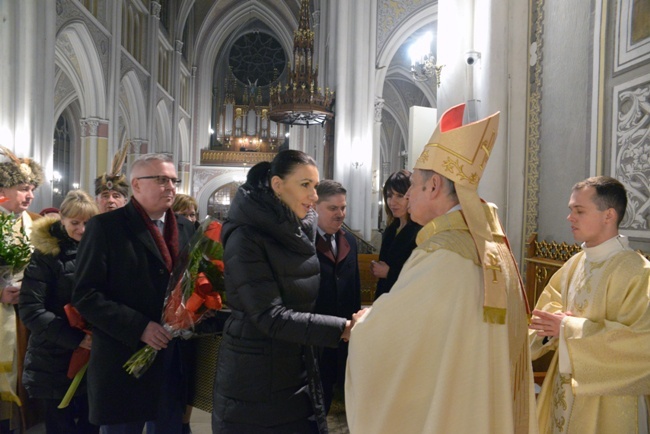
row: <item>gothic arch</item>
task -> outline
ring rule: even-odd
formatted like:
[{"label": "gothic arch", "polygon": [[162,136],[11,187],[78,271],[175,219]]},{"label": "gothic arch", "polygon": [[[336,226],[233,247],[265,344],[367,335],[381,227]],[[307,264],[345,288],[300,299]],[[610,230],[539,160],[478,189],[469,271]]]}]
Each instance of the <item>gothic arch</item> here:
[{"label": "gothic arch", "polygon": [[[218,8],[218,3],[213,6],[197,35],[196,52],[203,54],[197,58],[197,82],[194,92],[195,97],[194,128],[195,152],[197,161],[200,148],[209,141],[209,132],[212,100],[201,96],[212,94],[213,69],[220,49],[232,34],[241,26],[254,19],[258,20],[264,23],[272,30],[287,54],[287,60],[291,61],[293,46],[293,33],[291,29],[297,28],[298,24],[295,17],[290,13],[283,15],[278,8],[287,7],[283,2],[237,2],[236,6],[231,10],[225,13]],[[291,16],[291,22],[287,16]]]},{"label": "gothic arch", "polygon": [[160,100],[155,111],[155,128],[154,135],[155,139],[153,142],[153,148],[152,152],[172,152],[172,144],[171,127],[172,123],[170,114],[165,100]]},{"label": "gothic arch", "polygon": [[178,125],[179,145],[180,153],[177,155],[178,161],[188,162],[190,157],[190,133],[188,125],[188,122],[186,118],[181,118]]},{"label": "gothic arch", "polygon": [[[388,66],[396,53],[402,45],[412,34],[414,29],[418,29],[437,20],[438,12],[438,6],[437,3],[433,5],[426,5],[403,22],[394,30],[382,49],[377,56],[377,65]],[[375,89],[375,94],[380,97],[382,96],[384,83],[386,78],[387,68],[377,70],[376,74]]]},{"label": "gothic arch", "polygon": [[[74,88],[80,103],[83,118],[93,117],[102,119],[106,119],[106,94],[103,70],[99,56],[93,40],[85,24],[79,21],[75,21],[62,28],[58,34],[55,49],[55,63],[69,78]],[[63,110],[66,106],[56,108]]]},{"label": "gothic arch", "polygon": [[130,69],[122,78],[120,85],[119,106],[120,114],[126,127],[127,139],[140,139],[146,137],[146,124],[147,126],[145,97],[141,85],[135,72]]},{"label": "gothic arch", "polygon": [[232,182],[237,182],[245,180],[249,168],[238,168],[213,178],[204,185],[197,193],[196,198],[199,208],[199,214],[204,216],[207,212],[208,206],[208,201],[214,192],[223,186]]}]

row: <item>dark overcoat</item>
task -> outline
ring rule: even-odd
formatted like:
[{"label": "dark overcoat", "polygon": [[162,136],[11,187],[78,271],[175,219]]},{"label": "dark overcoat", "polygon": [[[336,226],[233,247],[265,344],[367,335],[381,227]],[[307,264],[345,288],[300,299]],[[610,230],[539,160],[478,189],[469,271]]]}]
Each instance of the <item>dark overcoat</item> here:
[{"label": "dark overcoat", "polygon": [[358,265],[357,242],[353,235],[340,229],[334,236],[337,244],[337,255],[335,259],[331,250],[322,237],[318,234],[316,243],[318,259],[320,263],[321,277],[319,293],[316,305],[316,313],[340,316],[349,319],[359,310],[361,305],[360,292],[360,275]]},{"label": "dark overcoat", "polygon": [[[93,341],[88,372],[88,393],[90,409],[90,421],[97,425],[156,420],[160,388],[163,381],[163,363],[166,350],[160,351],[150,369],[137,379],[126,372],[123,366],[133,353],[145,345],[139,340],[149,321],[160,322],[165,294],[170,276],[162,257],[143,219],[130,201],[125,207],[93,217],[87,224],[85,233],[78,250],[75,288],[73,294],[73,304],[93,327]],[[186,219],[177,218],[179,245],[181,249],[189,240],[194,230],[193,224]]]},{"label": "dark overcoat", "polygon": [[233,313],[226,323],[219,355],[214,397],[214,418],[227,424],[233,432],[275,432],[275,427],[300,421],[316,414],[322,432],[326,432],[320,385],[313,346],[336,347],[347,322],[344,318],[312,314],[318,293],[320,268],[314,245],[315,217],[313,210],[302,223],[267,189],[256,189],[245,183],[237,192],[222,231],[225,265],[225,285],[228,305]]},{"label": "dark overcoat", "polygon": [[[361,305],[360,282],[360,274],[358,264],[357,242],[353,235],[343,230],[339,230],[334,235],[337,247],[337,254],[335,258],[331,249],[323,237],[317,235],[316,246],[321,272],[321,281],[315,311],[320,314],[333,315],[351,319],[353,314],[359,311]],[[320,375],[324,391],[324,401],[326,409],[329,412],[333,396],[333,388],[336,383],[343,391],[345,378],[345,369],[348,352],[348,343],[341,340],[337,348],[321,348],[319,358]]]},{"label": "dark overcoat", "polygon": [[381,295],[390,291],[390,290],[395,283],[405,263],[416,246],[416,240],[417,234],[422,227],[418,224],[409,220],[407,224],[397,233],[399,225],[399,219],[395,219],[385,230],[382,239],[382,244],[380,249],[379,260],[384,262],[390,267],[387,277],[378,280],[375,296],[375,300]]},{"label": "dark overcoat", "polygon": [[[23,369],[23,383],[31,398],[48,399],[62,399],[70,386],[71,380],[66,376],[73,351],[78,347],[85,335],[83,331],[70,325],[63,307],[71,301],[78,242],[68,237],[58,218],[43,218],[34,222],[30,239],[35,249],[25,270],[20,293],[19,310],[20,318],[30,331],[29,341]],[[77,390],[76,396],[85,394],[85,380]]]}]

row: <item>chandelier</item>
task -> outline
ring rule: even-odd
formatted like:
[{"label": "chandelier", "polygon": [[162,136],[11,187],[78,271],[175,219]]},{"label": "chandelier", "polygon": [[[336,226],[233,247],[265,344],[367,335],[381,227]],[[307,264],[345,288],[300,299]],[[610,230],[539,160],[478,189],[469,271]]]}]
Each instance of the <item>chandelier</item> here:
[{"label": "chandelier", "polygon": [[431,32],[427,32],[414,43],[409,50],[409,54],[411,58],[411,73],[414,80],[420,82],[429,81],[435,74],[436,78],[437,87],[440,87],[440,74],[444,65],[439,66],[435,64],[435,59],[430,49],[431,44],[433,37]]},{"label": "chandelier", "polygon": [[335,93],[326,88],[324,94],[318,84],[318,68],[314,66],[313,58],[314,34],[310,27],[309,0],[301,0],[299,28],[294,33],[293,64],[288,67],[286,83],[270,87],[270,107],[269,118],[275,122],[292,125],[308,125],[322,124],[333,117],[332,107]]}]

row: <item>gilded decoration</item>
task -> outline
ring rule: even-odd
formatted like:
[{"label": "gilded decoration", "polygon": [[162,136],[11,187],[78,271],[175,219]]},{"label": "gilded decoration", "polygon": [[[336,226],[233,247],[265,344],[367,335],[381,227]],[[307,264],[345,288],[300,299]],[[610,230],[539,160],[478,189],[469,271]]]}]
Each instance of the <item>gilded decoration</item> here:
[{"label": "gilded decoration", "polygon": [[528,85],[526,155],[525,178],[525,202],[524,239],[528,239],[537,229],[537,224],[539,209],[539,152],[541,103],[542,97],[541,91],[542,87],[542,57],[543,35],[544,0],[530,0],[530,17]]},{"label": "gilded decoration", "polygon": [[467,181],[471,184],[478,185],[479,178],[476,173],[466,174],[463,170],[465,166],[461,164],[457,158],[454,162],[449,156],[443,163],[445,169],[448,173],[457,175],[456,179],[463,181]]},{"label": "gilded decoration", "polygon": [[633,235],[643,237],[650,236],[647,232],[650,226],[650,74],[623,85],[614,88],[615,103],[614,133],[613,142],[615,143],[612,157],[614,176],[625,184],[628,194],[628,204],[625,216],[619,227],[626,230],[637,231]]},{"label": "gilded decoration", "polygon": [[567,244],[566,242],[558,243],[554,241],[549,242],[545,241],[534,241],[535,249],[535,257],[552,260],[555,260],[565,262],[573,255],[581,251],[580,245],[576,244]]}]

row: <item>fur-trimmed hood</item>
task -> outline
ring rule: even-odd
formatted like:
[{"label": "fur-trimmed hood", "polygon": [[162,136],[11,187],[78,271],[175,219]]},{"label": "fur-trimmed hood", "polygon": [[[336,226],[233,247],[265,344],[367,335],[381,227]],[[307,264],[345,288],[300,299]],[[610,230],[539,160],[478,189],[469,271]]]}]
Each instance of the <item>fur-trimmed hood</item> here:
[{"label": "fur-trimmed hood", "polygon": [[75,243],[77,242],[68,237],[62,225],[59,217],[45,217],[34,221],[30,241],[35,249],[46,255],[57,256],[61,253],[61,245],[64,243]]}]

